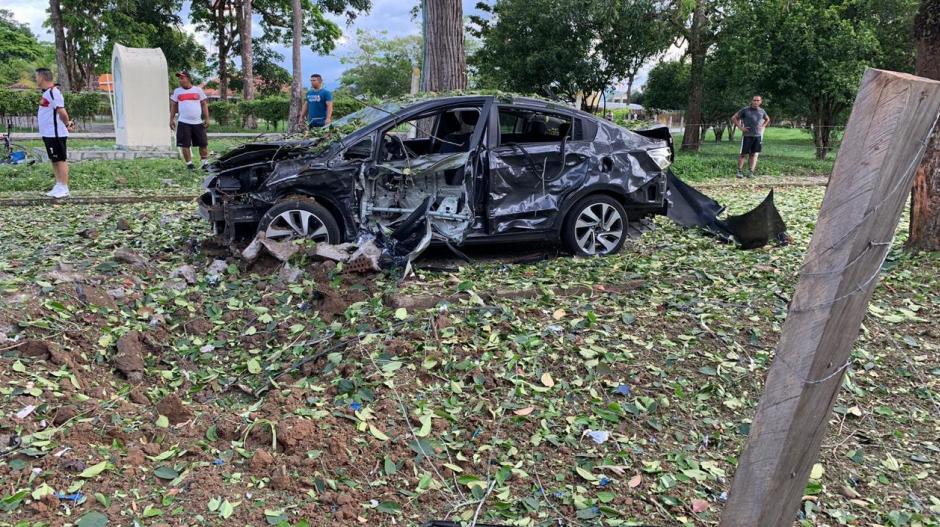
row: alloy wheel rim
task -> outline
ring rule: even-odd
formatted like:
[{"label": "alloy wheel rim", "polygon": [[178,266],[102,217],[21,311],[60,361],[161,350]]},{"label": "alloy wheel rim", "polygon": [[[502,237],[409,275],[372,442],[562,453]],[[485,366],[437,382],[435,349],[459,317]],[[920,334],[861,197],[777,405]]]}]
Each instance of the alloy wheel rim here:
[{"label": "alloy wheel rim", "polygon": [[616,208],[606,203],[594,203],[582,210],[575,223],[575,239],[578,246],[586,255],[602,255],[611,253],[619,244],[623,237],[624,229],[623,218]]},{"label": "alloy wheel rim", "polygon": [[319,243],[329,243],[329,233],[324,223],[313,213],[303,210],[294,209],[282,212],[273,219],[266,229],[265,233],[268,239],[283,240],[299,238],[307,238]]}]

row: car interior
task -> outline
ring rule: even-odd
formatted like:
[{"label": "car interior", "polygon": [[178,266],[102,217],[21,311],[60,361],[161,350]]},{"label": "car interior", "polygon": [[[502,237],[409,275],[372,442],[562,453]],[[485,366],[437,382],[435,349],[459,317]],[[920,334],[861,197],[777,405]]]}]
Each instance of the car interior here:
[{"label": "car interior", "polygon": [[481,110],[477,107],[460,107],[447,109],[415,117],[385,131],[382,140],[383,150],[381,158],[386,161],[403,160],[425,155],[459,153],[469,151],[469,143],[479,118]]}]

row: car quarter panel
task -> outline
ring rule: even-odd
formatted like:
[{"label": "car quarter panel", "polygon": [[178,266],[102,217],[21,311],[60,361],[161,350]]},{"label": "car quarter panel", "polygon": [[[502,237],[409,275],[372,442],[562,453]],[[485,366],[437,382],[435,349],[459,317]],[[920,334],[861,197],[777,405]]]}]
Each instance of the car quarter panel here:
[{"label": "car quarter panel", "polygon": [[[662,141],[651,139],[599,121],[578,112],[570,112],[575,119],[589,120],[596,125],[597,131],[593,140],[567,141],[562,162],[561,142],[512,145],[501,145],[491,151],[488,187],[488,207],[489,233],[495,235],[519,232],[557,229],[568,208],[583,196],[597,191],[615,195],[627,206],[648,207],[661,206],[665,179],[663,173],[642,151],[662,145]],[[651,185],[657,186],[653,193],[644,190]]]}]

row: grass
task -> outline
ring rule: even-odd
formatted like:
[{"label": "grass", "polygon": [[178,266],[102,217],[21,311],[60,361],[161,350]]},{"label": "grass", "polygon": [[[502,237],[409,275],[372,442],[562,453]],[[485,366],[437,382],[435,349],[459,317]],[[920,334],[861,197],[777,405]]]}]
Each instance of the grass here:
[{"label": "grass", "polygon": [[[759,158],[757,175],[766,176],[804,176],[827,175],[831,172],[838,149],[837,148],[823,160],[817,160],[815,156],[815,148],[808,132],[799,129],[771,128],[766,131],[763,142],[763,150]],[[740,131],[736,135],[734,141],[727,141],[727,133],[722,142],[714,143],[714,133],[709,129],[698,152],[677,152],[674,170],[684,179],[690,181],[703,181],[711,179],[734,178],[740,148],[741,138]],[[682,135],[678,135],[673,138],[677,147],[682,144]]]},{"label": "grass", "polygon": [[[298,282],[286,284],[270,259],[251,265],[231,257],[219,276],[210,276],[206,224],[194,217],[192,204],[138,204],[126,206],[54,206],[0,209],[0,331],[53,346],[65,355],[30,354],[0,342],[0,411],[10,418],[0,425],[0,434],[18,433],[31,454],[0,458],[2,522],[23,519],[52,525],[104,513],[111,524],[264,525],[412,525],[446,517],[468,521],[480,507],[479,522],[519,525],[716,525],[769,367],[824,191],[819,188],[781,188],[776,200],[795,242],[787,247],[744,252],[666,221],[615,257],[586,259],[558,258],[527,264],[475,263],[451,272],[425,272],[399,286],[395,274],[355,275],[298,256],[290,264],[303,272]],[[937,402],[940,397],[939,255],[905,253],[903,223],[853,353],[855,360],[837,400],[814,473],[794,525],[875,525],[935,527],[940,524]],[[141,382],[132,384],[114,368],[118,342],[132,330],[145,335]],[[459,295],[452,305],[425,310],[389,307],[385,295]],[[764,193],[738,186],[715,194],[735,214],[761,201]],[[147,262],[140,268],[115,260],[115,249],[133,250]],[[314,353],[318,358],[272,384],[278,373]],[[78,504],[42,497],[51,492],[82,493]],[[637,280],[641,287],[623,294],[601,290]],[[187,284],[174,270],[191,264],[196,279]],[[587,431],[609,432],[607,441],[593,441]],[[11,417],[29,404],[35,409],[24,418]],[[541,293],[514,297],[505,293],[534,289]],[[579,286],[592,287],[590,294],[568,292]]]},{"label": "grass", "polygon": [[[142,160],[109,162],[93,161],[71,164],[72,187],[78,191],[137,189],[156,189],[165,186],[165,179],[180,188],[196,190],[201,180],[198,175],[186,171],[179,160]],[[814,148],[808,134],[800,130],[773,128],[767,131],[757,175],[799,177],[803,176],[826,175],[831,172],[835,153],[830,154],[826,160],[816,160]],[[698,152],[686,152],[678,151],[673,169],[683,179],[689,181],[701,181],[733,178],[740,144],[738,135],[738,141],[715,143],[706,141]],[[21,191],[45,191],[49,185],[51,170],[47,165],[40,164],[28,167],[0,166],[0,192]],[[113,141],[77,139],[69,141],[69,149],[113,148]],[[246,141],[238,138],[210,139],[211,157]],[[23,145],[29,148],[42,147],[41,141],[24,141]],[[681,136],[676,136],[675,143],[681,144]]]}]

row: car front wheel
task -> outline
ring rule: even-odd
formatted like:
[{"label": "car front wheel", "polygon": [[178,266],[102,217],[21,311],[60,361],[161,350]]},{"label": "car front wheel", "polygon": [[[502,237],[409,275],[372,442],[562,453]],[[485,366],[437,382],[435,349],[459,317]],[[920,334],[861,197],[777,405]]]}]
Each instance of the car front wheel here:
[{"label": "car front wheel", "polygon": [[587,256],[616,254],[622,247],[625,241],[628,218],[623,206],[613,198],[605,195],[593,195],[583,199],[574,206],[566,219],[562,238],[566,248],[576,255]]},{"label": "car front wheel", "polygon": [[336,220],[328,210],[311,199],[292,197],[279,202],[269,209],[261,219],[258,226],[258,232],[264,232],[267,238],[280,241],[303,238],[310,239],[318,243],[331,244],[340,243],[340,231]]}]

